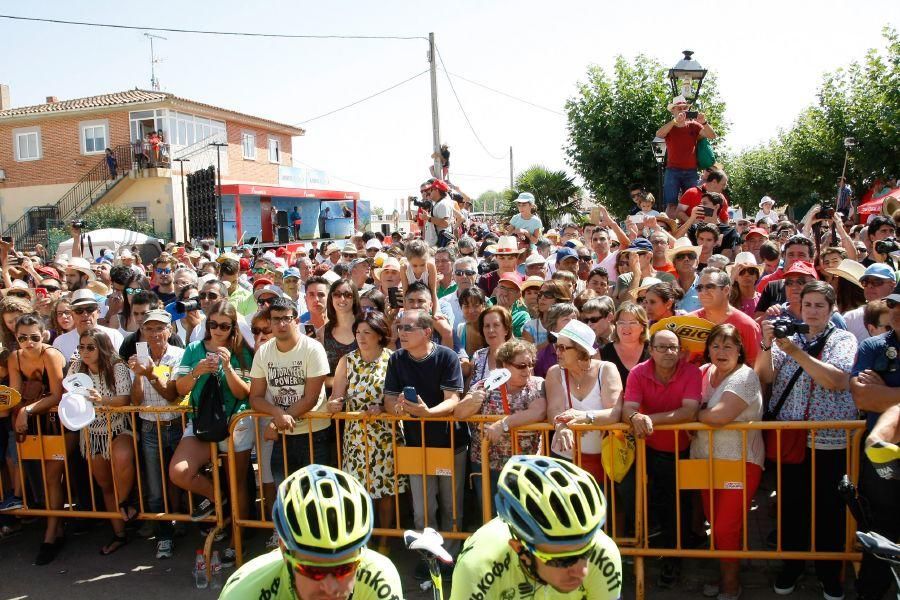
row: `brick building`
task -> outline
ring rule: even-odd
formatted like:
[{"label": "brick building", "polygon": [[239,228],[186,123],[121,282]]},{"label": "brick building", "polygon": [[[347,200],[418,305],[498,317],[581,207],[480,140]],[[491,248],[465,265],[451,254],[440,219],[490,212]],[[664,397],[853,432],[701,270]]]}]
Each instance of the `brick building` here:
[{"label": "brick building", "polygon": [[[184,240],[185,209],[180,175],[183,164],[185,173],[217,163],[219,149],[209,144],[223,143],[220,160],[223,189],[252,185],[257,194],[250,198],[222,200],[225,215],[244,214],[258,221],[268,218],[277,205],[297,203],[294,198],[315,198],[306,190],[287,190],[291,199],[278,203],[266,197],[267,189],[281,185],[292,168],[293,138],[306,133],[298,127],[182,98],[171,93],[138,89],[64,101],[48,96],[46,104],[14,108],[10,104],[8,87],[0,84],[0,231],[21,243],[38,241],[48,226],[78,217],[93,205],[110,202],[130,207],[140,218],[152,223],[158,233],[171,239]],[[105,149],[111,148],[120,163],[117,174],[110,173],[105,158]],[[236,238],[244,228],[239,219],[226,228]],[[150,132],[162,132],[162,137],[154,142]],[[337,198],[348,199],[355,195],[340,192]]]}]

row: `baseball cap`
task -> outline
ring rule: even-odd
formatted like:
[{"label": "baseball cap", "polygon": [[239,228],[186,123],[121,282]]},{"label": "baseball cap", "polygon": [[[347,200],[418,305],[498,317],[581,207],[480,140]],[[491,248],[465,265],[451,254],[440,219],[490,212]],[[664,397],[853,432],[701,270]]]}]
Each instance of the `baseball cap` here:
[{"label": "baseball cap", "polygon": [[293,267],[289,267],[283,271],[282,278],[284,279],[291,278],[295,278],[299,279],[301,275],[299,269]]},{"label": "baseball cap", "polygon": [[752,235],[759,235],[767,239],[769,236],[768,232],[764,228],[756,227],[752,227],[747,231],[746,237],[750,237]]},{"label": "baseball cap", "polygon": [[277,297],[283,297],[284,293],[280,287],[269,284],[271,285],[266,285],[256,288],[253,293],[255,299],[257,300],[264,294],[271,294]]},{"label": "baseball cap", "polygon": [[521,192],[514,201],[517,203],[528,203],[534,205],[536,202],[534,195],[528,192]]},{"label": "baseball cap", "polygon": [[630,245],[628,246],[627,251],[644,252],[652,252],[653,248],[651,242],[647,239],[643,237],[639,237],[634,239]]},{"label": "baseball cap", "polygon": [[144,323],[155,321],[163,323],[167,325],[171,324],[172,318],[170,314],[167,311],[159,309],[152,309],[147,312],[145,316]]},{"label": "baseball cap", "polygon": [[812,277],[815,279],[819,279],[817,271],[811,263],[804,261],[796,261],[791,266],[784,274],[785,279],[786,278],[793,275],[804,275]]},{"label": "baseball cap", "polygon": [[523,282],[521,275],[516,272],[508,272],[499,276],[498,283],[501,281],[507,281],[515,284],[520,290]]},{"label": "baseball cap", "polygon": [[369,239],[365,244],[365,250],[372,249],[381,250],[383,246],[377,238]]},{"label": "baseball cap", "polygon": [[527,266],[536,265],[546,265],[546,259],[538,253],[534,253],[529,255],[526,259],[524,264]]},{"label": "baseball cap", "polygon": [[254,291],[260,287],[271,285],[275,282],[268,278],[256,278],[253,283],[253,287]]},{"label": "baseball cap", "polygon": [[883,263],[874,263],[866,268],[864,273],[860,278],[860,282],[869,277],[873,277],[892,281],[896,283],[897,280],[895,271],[888,265]]},{"label": "baseball cap", "polygon": [[240,257],[236,254],[232,252],[223,252],[216,258],[216,262],[220,263],[228,261],[240,262]]},{"label": "baseball cap", "polygon": [[239,262],[239,269],[242,271],[249,271],[250,269],[250,263],[249,259],[245,258],[240,258],[238,262]]},{"label": "baseball cap", "polygon": [[567,258],[573,258],[578,259],[578,255],[572,248],[566,247],[562,247],[557,250],[556,257],[556,263],[560,263]]}]

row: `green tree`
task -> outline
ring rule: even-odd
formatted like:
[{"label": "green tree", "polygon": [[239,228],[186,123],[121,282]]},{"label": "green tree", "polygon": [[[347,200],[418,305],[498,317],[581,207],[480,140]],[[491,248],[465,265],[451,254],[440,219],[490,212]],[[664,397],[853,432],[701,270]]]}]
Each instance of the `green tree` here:
[{"label": "green tree", "polygon": [[842,170],[845,157],[844,138],[853,136],[859,145],[850,152],[847,168],[848,181],[860,196],[874,179],[883,179],[900,174],[900,38],[894,29],[884,28],[882,51],[870,50],[862,60],[825,75],[818,91],[818,101],[801,112],[790,129],[783,131],[766,143],[725,158],[733,203],[753,211],[760,197],[767,194],[775,198],[779,206],[791,206],[796,217],[802,215],[817,197],[832,202],[837,193],[836,181]]},{"label": "green tree", "polygon": [[382,220],[384,217],[384,208],[379,206],[372,209],[372,213],[374,214],[377,219]]},{"label": "green tree", "polygon": [[503,198],[502,193],[492,190],[488,190],[479,195],[473,202],[473,212],[493,212],[503,206]]},{"label": "green tree", "polygon": [[540,165],[533,165],[517,175],[514,181],[516,188],[503,190],[503,213],[509,217],[519,212],[514,201],[520,192],[530,192],[535,196],[536,206],[535,211],[543,223],[545,230],[561,220],[563,216],[569,215],[578,218],[581,213],[581,202],[583,193],[580,187],[574,183],[574,178],[562,171],[551,171]]},{"label": "green tree", "polygon": [[[672,95],[666,69],[657,60],[639,54],[630,62],[622,56],[617,56],[611,75],[595,64],[589,67],[586,82],[578,83],[578,93],[567,101],[568,139],[566,150],[568,162],[583,179],[586,187],[615,214],[622,215],[631,207],[627,188],[634,182],[645,183],[652,191],[657,189],[658,172],[650,144],[656,132],[671,116],[666,107]],[[711,73],[704,79],[699,105],[719,137],[712,145],[716,148],[729,128],[724,118],[725,105],[719,98],[715,73]]]}]

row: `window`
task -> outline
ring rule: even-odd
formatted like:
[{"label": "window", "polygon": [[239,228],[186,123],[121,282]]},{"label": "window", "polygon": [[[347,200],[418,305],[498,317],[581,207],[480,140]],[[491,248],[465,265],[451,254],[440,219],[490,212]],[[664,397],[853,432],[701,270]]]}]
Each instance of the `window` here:
[{"label": "window", "polygon": [[268,146],[269,162],[273,163],[280,164],[280,141],[275,138],[268,138]]},{"label": "window", "polygon": [[84,122],[80,124],[82,145],[82,154],[102,154],[107,146],[107,125],[105,121],[95,122]]},{"label": "window", "polygon": [[16,161],[28,161],[39,160],[41,157],[40,132],[38,128],[30,128],[14,132]]},{"label": "window", "polygon": [[145,206],[132,206],[131,209],[135,218],[140,222],[144,223],[149,222],[148,213],[148,208]]},{"label": "window", "polygon": [[256,154],[255,135],[250,133],[242,133],[243,159],[256,160]]}]

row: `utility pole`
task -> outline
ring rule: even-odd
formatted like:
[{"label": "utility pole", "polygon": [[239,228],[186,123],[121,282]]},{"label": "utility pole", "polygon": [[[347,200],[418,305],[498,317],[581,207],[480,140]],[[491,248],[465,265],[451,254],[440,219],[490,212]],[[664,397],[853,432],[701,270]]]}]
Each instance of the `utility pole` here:
[{"label": "utility pole", "polygon": [[176,158],[172,160],[180,163],[180,173],[182,200],[183,222],[183,229],[184,241],[186,242],[190,241],[188,226],[188,205],[186,196],[185,185],[184,162],[190,162],[190,159],[182,158]]},{"label": "utility pole", "polygon": [[434,169],[434,177],[438,179],[442,179],[442,162],[440,156],[440,148],[441,144],[440,139],[439,118],[437,88],[437,80],[436,67],[437,61],[434,37],[434,33],[432,31],[429,35],[429,50],[428,55],[430,70],[431,104],[432,113],[433,135]]},{"label": "utility pole", "polygon": [[513,149],[510,145],[509,152],[509,165],[510,173],[509,171],[510,179],[510,190],[514,189],[514,177],[513,154]]},{"label": "utility pole", "polygon": [[222,188],[221,177],[221,148],[229,145],[222,142],[214,142],[209,144],[217,148],[217,178],[218,182],[216,196],[216,212],[218,227],[218,245],[220,252],[225,252],[224,235],[224,217],[222,203],[222,196],[221,192]]},{"label": "utility pole", "polygon": [[168,40],[166,38],[161,36],[148,33],[142,34],[149,39],[151,51],[151,89],[158,92],[160,89],[159,82],[155,74],[155,64],[162,61],[162,59],[156,59],[154,49],[154,39]]}]

